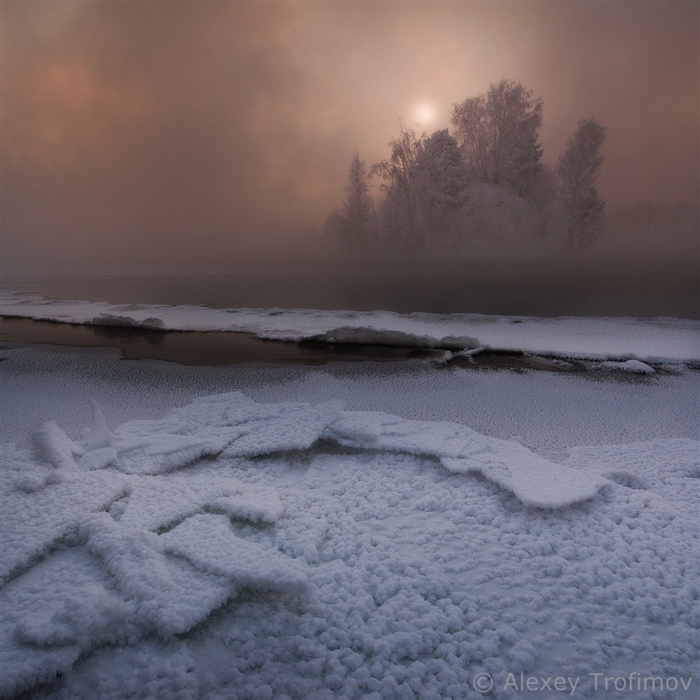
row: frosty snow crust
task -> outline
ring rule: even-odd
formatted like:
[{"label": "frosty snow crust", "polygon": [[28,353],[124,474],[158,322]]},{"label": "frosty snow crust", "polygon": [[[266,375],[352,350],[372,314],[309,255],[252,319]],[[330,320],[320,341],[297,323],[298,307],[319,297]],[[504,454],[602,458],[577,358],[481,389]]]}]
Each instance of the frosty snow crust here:
[{"label": "frosty snow crust", "polygon": [[[99,302],[59,301],[9,290],[0,290],[2,315],[73,324],[126,327],[166,331],[227,331],[253,334],[262,339],[296,342],[307,341],[435,348],[469,353],[480,348],[510,351],[523,351],[576,359],[607,359],[618,363],[643,360],[655,362],[700,362],[700,321],[668,318],[590,318],[578,317],[546,318],[497,316],[474,314],[447,314],[339,311],[268,309],[215,309],[201,306],[115,305]],[[628,364],[622,370],[640,371]]]},{"label": "frosty snow crust", "polygon": [[[344,410],[340,401],[313,406],[304,403],[258,404],[238,392],[199,399],[159,420],[129,422],[110,432],[97,405],[93,403],[93,424],[81,443],[73,441],[52,421],[34,432],[31,451],[3,447],[0,653],[3,670],[0,693],[8,697],[70,670],[78,659],[106,645],[156,644],[152,671],[158,675],[159,644],[178,645],[177,639],[245,590],[279,594],[322,607],[327,631],[310,625],[310,639],[319,634],[329,656],[322,660],[312,651],[300,675],[316,677],[323,671],[327,688],[345,687],[348,667],[363,668],[363,655],[376,656],[378,680],[391,684],[407,679],[385,675],[401,659],[415,660],[451,644],[444,673],[456,665],[448,658],[461,648],[459,669],[492,656],[499,644],[507,644],[511,670],[531,669],[538,651],[490,618],[481,621],[477,637],[458,633],[480,619],[469,599],[451,600],[449,585],[424,562],[390,554],[376,560],[371,539],[357,527],[363,517],[332,516],[332,505],[306,503],[300,490],[243,483],[231,473],[254,473],[262,457],[286,464],[292,473],[310,460],[320,470],[351,472],[375,461],[378,469],[412,469],[418,460],[438,462],[452,475],[476,473],[536,510],[527,515],[530,528],[543,534],[534,540],[510,524],[512,505],[490,514],[512,549],[513,562],[543,557],[544,576],[560,576],[571,558],[565,539],[547,536],[547,514],[593,499],[604,485],[644,493],[655,480],[643,471],[644,449],[638,451],[639,470],[619,467],[630,460],[628,448],[588,448],[572,452],[571,466],[554,464],[515,442],[487,437],[458,424],[411,421],[382,413]],[[562,517],[558,528],[589,529],[600,534],[579,543],[579,552],[598,561],[576,589],[573,579],[561,591],[573,601],[583,594],[621,606],[631,615],[670,625],[685,619],[680,631],[690,648],[700,648],[698,633],[697,587],[692,553],[697,534],[686,519],[646,497],[631,499],[618,516],[630,520],[629,547],[643,550],[654,575],[635,593],[635,562],[602,542],[615,516],[601,498],[585,512]],[[680,465],[696,459],[692,476],[698,477],[697,442],[677,439],[664,447]],[[165,678],[187,697],[199,696],[185,665]],[[684,560],[655,575],[653,555],[662,544]],[[348,697],[367,697],[370,675],[348,685]],[[358,662],[343,659],[334,673],[333,650],[346,649]],[[449,506],[476,514],[472,495]],[[456,669],[445,687],[467,682],[466,670]],[[419,508],[428,512],[446,508],[426,495]],[[572,613],[571,622],[586,630],[585,616]],[[677,485],[660,483],[660,493],[675,494]],[[272,697],[272,685],[261,684],[259,697]],[[378,483],[367,485],[379,499],[384,491]],[[517,575],[510,564],[500,565],[503,575]],[[664,660],[662,645],[650,650]],[[682,473],[668,476],[685,485]],[[676,548],[691,549],[686,558]]]}]

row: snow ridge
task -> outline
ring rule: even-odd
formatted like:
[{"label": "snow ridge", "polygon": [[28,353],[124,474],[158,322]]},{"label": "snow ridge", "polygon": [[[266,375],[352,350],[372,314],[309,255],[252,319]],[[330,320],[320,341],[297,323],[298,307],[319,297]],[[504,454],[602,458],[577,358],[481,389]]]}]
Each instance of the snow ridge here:
[{"label": "snow ridge", "polygon": [[[433,314],[423,313],[401,314],[385,311],[360,312],[343,310],[329,311],[302,309],[217,309],[199,306],[124,305],[79,301],[60,301],[9,290],[0,290],[0,307],[3,316],[86,325],[111,325],[163,331],[221,331],[247,333],[266,339],[293,342],[305,341],[410,346],[466,351],[487,347],[495,350],[520,351],[580,359],[607,359],[618,362],[633,360],[664,362],[700,362],[700,321],[668,318],[593,318],[575,317],[549,318],[494,316],[475,314]],[[639,367],[628,365],[626,369],[638,372]]]}]

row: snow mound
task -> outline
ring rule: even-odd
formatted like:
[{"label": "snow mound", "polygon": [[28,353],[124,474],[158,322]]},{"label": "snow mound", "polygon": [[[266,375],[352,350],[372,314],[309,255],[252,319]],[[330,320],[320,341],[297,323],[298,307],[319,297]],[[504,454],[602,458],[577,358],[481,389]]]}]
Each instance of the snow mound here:
[{"label": "snow mound", "polygon": [[[452,350],[467,350],[480,347],[480,343],[476,338],[465,336],[448,336],[438,337],[427,335],[420,335],[406,331],[381,329],[369,327],[361,327],[341,326],[316,335],[305,336],[304,340],[317,342],[332,343],[341,343],[411,347],[430,348]],[[285,335],[277,335],[273,332],[258,333],[261,338],[272,339],[284,339]]]},{"label": "snow mound", "polygon": [[601,366],[611,369],[619,370],[636,374],[645,374],[650,375],[655,374],[655,369],[643,362],[634,359],[630,359],[625,361],[609,361],[601,363]]},{"label": "snow mound", "polygon": [[137,320],[130,316],[107,313],[102,313],[91,319],[90,325],[147,329],[152,330],[166,330],[164,322],[160,318],[154,317],[149,317],[142,320]]}]

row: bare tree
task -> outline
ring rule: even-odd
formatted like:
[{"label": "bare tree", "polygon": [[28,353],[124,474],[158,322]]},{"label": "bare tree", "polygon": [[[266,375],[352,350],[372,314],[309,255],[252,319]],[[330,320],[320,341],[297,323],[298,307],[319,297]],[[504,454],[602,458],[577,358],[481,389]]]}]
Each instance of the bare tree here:
[{"label": "bare tree", "polygon": [[491,84],[489,92],[468,99],[453,107],[452,120],[458,140],[462,147],[473,178],[478,181],[506,186],[522,196],[528,196],[536,174],[542,169],[539,162],[542,152],[538,139],[538,133],[542,120],[543,105],[541,99],[533,99],[532,92],[527,90],[518,82],[502,79],[499,83]]},{"label": "bare tree", "polygon": [[605,204],[599,197],[596,185],[603,159],[600,150],[605,140],[605,128],[592,119],[579,120],[577,131],[568,139],[566,151],[559,159],[557,170],[561,197],[565,212],[567,241],[568,245],[575,248],[581,248],[596,242],[600,235]]}]

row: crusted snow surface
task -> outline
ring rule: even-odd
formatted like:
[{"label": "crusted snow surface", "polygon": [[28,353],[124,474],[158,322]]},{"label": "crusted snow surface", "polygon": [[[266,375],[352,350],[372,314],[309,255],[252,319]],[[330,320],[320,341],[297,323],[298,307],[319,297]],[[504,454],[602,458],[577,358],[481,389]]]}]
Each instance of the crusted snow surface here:
[{"label": "crusted snow surface", "polygon": [[198,331],[225,331],[250,333],[262,338],[297,342],[305,340],[391,345],[413,345],[462,351],[488,347],[493,349],[522,351],[576,358],[606,359],[619,362],[634,360],[685,362],[700,362],[700,321],[674,318],[590,317],[543,318],[466,314],[397,313],[385,311],[358,312],[341,310],[333,311],[305,309],[217,309],[199,306],[123,305],[82,301],[61,301],[10,290],[0,290],[2,315],[77,324],[121,326],[162,330]]},{"label": "crusted snow surface", "polygon": [[477,473],[512,492],[525,504],[542,508],[560,508],[593,497],[607,481],[595,472],[576,471],[538,456],[526,447],[514,441],[500,440],[483,435],[457,424],[407,420],[386,414],[366,412],[346,412],[327,428],[323,435],[325,439],[349,447],[379,450],[389,450],[436,457],[449,471],[457,473]]},{"label": "crusted snow surface", "polygon": [[[516,440],[495,439],[455,423],[408,420],[382,412],[344,410],[339,402],[259,404],[237,392],[201,398],[156,420],[130,421],[110,430],[93,404],[93,426],[80,438],[67,436],[57,424],[41,427],[30,448],[2,447],[2,562],[7,568],[0,594],[0,695],[9,698],[28,690],[35,698],[204,698],[324,700],[334,698],[478,698],[473,685],[481,672],[491,675],[493,698],[520,698],[508,675],[580,678],[573,698],[599,698],[591,674],[628,678],[632,671],[665,678],[695,678],[700,654],[700,564],[697,514],[700,465],[698,440],[683,438],[571,449],[562,464],[540,456]],[[634,698],[694,698],[697,688],[635,693]]]}]

